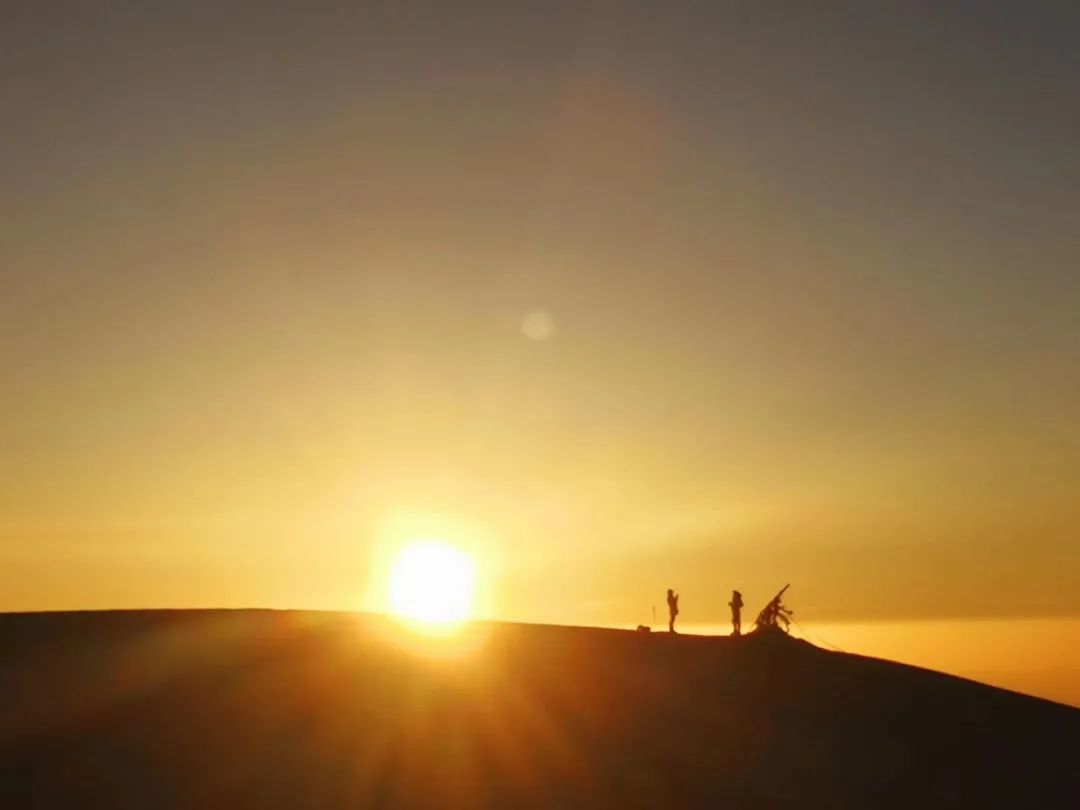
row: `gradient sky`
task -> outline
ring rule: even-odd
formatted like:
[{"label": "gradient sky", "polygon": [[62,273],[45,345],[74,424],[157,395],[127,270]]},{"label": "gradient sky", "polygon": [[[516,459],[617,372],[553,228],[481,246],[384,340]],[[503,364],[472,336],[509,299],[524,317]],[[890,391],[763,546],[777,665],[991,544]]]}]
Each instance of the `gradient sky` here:
[{"label": "gradient sky", "polygon": [[490,615],[523,620],[636,624],[675,586],[688,621],[724,622],[731,587],[740,587],[752,608],[789,580],[798,615],[826,621],[1080,616],[1080,6],[1074,3],[404,3],[4,2],[0,22],[0,610],[161,606],[360,607],[379,551],[411,536],[445,536],[482,557]]}]

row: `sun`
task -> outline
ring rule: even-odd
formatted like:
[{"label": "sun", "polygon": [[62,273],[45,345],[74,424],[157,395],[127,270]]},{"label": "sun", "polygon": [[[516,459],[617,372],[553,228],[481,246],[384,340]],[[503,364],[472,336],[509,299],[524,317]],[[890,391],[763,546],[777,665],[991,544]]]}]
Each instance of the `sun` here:
[{"label": "sun", "polygon": [[470,557],[456,548],[436,541],[410,543],[401,550],[391,568],[388,586],[388,600],[391,611],[398,616],[436,626],[451,625],[471,618],[476,584],[475,565]]}]

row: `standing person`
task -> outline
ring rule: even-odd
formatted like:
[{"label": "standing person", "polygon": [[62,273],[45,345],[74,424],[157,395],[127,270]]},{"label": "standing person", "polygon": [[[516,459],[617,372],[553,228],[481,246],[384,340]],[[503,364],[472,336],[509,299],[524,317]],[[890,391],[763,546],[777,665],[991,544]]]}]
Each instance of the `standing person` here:
[{"label": "standing person", "polygon": [[667,591],[667,601],[669,612],[669,633],[675,633],[674,624],[679,611],[678,602],[679,597],[670,587]]},{"label": "standing person", "polygon": [[733,594],[732,599],[729,603],[732,613],[733,635],[737,636],[741,635],[741,609],[743,605],[743,600],[739,591],[733,589]]}]

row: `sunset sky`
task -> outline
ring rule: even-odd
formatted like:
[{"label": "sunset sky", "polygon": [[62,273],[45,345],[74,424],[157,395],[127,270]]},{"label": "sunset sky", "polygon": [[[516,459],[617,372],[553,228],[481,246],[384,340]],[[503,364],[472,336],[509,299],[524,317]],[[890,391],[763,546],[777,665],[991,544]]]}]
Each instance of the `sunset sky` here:
[{"label": "sunset sky", "polygon": [[369,589],[397,543],[442,538],[477,559],[483,615],[506,619],[634,626],[671,586],[682,593],[684,622],[724,624],[733,586],[754,610],[787,581],[803,622],[1078,618],[1080,606],[1080,12],[1076,3],[421,3],[12,2],[0,16],[0,610],[225,606],[376,608]]}]

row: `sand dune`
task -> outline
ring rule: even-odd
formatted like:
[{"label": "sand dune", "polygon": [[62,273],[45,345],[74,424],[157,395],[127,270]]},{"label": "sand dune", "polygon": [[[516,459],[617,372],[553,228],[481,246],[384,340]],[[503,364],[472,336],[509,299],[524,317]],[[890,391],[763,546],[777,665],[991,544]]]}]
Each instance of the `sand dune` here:
[{"label": "sand dune", "polygon": [[713,638],[538,625],[478,624],[457,639],[417,640],[386,619],[337,613],[253,611],[147,611],[1,615],[0,804],[6,807],[237,808],[398,807],[468,808],[503,807],[961,808],[1075,807],[1080,791],[1080,710],[912,667],[822,650],[796,640]]}]

